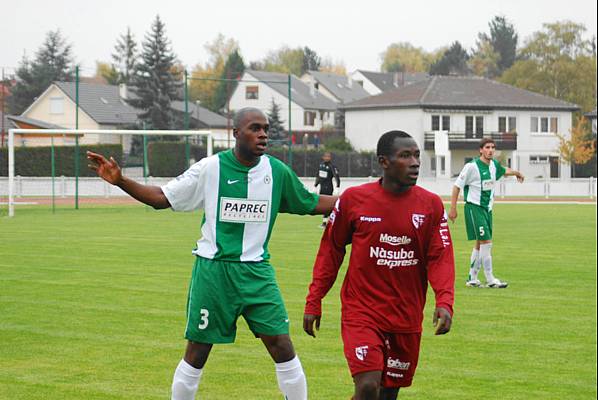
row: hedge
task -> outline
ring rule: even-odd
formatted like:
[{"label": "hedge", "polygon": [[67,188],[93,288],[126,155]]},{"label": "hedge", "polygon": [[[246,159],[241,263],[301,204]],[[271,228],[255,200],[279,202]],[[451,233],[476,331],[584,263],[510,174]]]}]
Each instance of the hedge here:
[{"label": "hedge", "polygon": [[[15,175],[26,176],[51,176],[51,146],[44,147],[15,147]],[[83,145],[79,146],[79,176],[84,177],[89,177],[96,176],[95,172],[87,167],[86,151],[88,150],[102,154],[108,157],[112,156],[120,165],[122,162],[122,145],[118,144],[103,144],[99,145]],[[55,168],[55,176],[75,176],[75,146],[54,146]],[[8,176],[8,149],[3,147],[0,151],[0,176]]]}]

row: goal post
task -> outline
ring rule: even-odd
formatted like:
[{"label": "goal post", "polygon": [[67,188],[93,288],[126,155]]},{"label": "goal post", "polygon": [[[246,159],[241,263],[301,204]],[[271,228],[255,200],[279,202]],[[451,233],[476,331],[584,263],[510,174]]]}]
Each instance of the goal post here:
[{"label": "goal post", "polygon": [[[107,135],[124,137],[126,135],[139,136],[143,136],[143,142],[144,178],[146,174],[147,148],[146,137],[159,136],[164,140],[167,140],[169,136],[190,138],[207,137],[206,144],[205,153],[208,157],[213,154],[213,136],[211,130],[117,130],[95,129],[9,129],[8,134],[8,140],[7,157],[8,161],[7,176],[8,217],[12,217],[15,213],[15,198],[16,194],[15,169],[15,139],[18,135],[25,143],[27,137],[46,138],[46,143],[40,146],[48,146],[47,138],[50,137],[51,155],[51,174],[52,200],[54,203],[54,166],[54,151],[55,147],[54,140],[55,137],[85,137],[85,135],[94,135],[98,138]],[[190,143],[185,139],[186,148],[185,153],[189,157],[188,147]],[[75,177],[78,197],[78,181],[79,177],[76,172]],[[91,146],[99,144],[91,142],[86,145]],[[79,145],[79,147],[84,148],[86,143]],[[25,146],[33,148],[35,146]]]}]

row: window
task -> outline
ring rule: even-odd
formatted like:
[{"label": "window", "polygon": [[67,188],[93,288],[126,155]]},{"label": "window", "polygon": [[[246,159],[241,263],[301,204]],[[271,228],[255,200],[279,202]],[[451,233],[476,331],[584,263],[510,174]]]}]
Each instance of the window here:
[{"label": "window", "polygon": [[62,97],[51,97],[50,100],[50,114],[64,114],[64,98]]},{"label": "window", "polygon": [[304,114],[304,125],[309,126],[314,126],[314,122],[316,117],[316,112],[310,111],[305,111]]},{"label": "window", "polygon": [[529,163],[532,164],[548,164],[549,158],[548,156],[538,155],[530,155],[529,158]]},{"label": "window", "polygon": [[547,132],[548,132],[548,119],[547,117],[544,117],[540,118],[540,131],[544,133]]},{"label": "window", "polygon": [[471,138],[473,135],[473,116],[466,116],[465,127],[466,138]]},{"label": "window", "polygon": [[484,123],[483,116],[476,116],[475,120],[476,124],[475,133],[476,131],[476,137],[481,138],[483,135],[484,126],[483,121]]},{"label": "window", "polygon": [[246,99],[259,99],[259,87],[257,86],[246,86]]},{"label": "window", "polygon": [[361,86],[362,88],[364,84],[363,80],[356,80],[355,82]]},{"label": "window", "polygon": [[536,117],[531,117],[530,130],[530,132],[538,132],[538,118]]},{"label": "window", "polygon": [[[448,115],[432,115],[432,131],[450,131],[450,116]],[[442,125],[441,127],[441,123],[442,121]]]},{"label": "window", "polygon": [[435,172],[436,170],[436,157],[431,157],[430,160],[430,168],[432,172]]},{"label": "window", "polygon": [[557,133],[558,131],[558,118],[554,117],[551,117],[550,120],[550,132],[553,133]]},{"label": "window", "polygon": [[445,131],[450,131],[450,116],[446,115],[443,115],[442,118],[442,130]]},{"label": "window", "polygon": [[516,117],[513,117],[499,116],[498,121],[498,129],[499,133],[512,133],[516,131]]},{"label": "window", "polygon": [[440,117],[437,115],[432,115],[432,131],[439,131],[440,129]]}]

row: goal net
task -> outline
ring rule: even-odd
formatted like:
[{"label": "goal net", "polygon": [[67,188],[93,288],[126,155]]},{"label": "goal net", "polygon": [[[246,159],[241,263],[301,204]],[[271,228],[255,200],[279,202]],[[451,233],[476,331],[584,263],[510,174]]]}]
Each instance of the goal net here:
[{"label": "goal net", "polygon": [[210,130],[136,130],[10,129],[8,135],[8,148],[0,148],[0,215],[15,216],[15,209],[23,207],[45,207],[53,211],[65,207],[77,209],[87,204],[117,204],[131,201],[127,194],[97,177],[96,172],[88,168],[86,151],[92,151],[115,159],[121,167],[124,175],[143,183],[160,186],[180,174],[195,162],[213,153],[213,138]]}]

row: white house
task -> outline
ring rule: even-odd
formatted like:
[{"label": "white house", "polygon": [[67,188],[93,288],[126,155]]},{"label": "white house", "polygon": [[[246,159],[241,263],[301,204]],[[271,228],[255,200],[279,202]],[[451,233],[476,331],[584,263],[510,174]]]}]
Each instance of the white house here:
[{"label": "white house", "polygon": [[478,155],[479,141],[481,137],[491,137],[496,141],[497,158],[507,165],[519,170],[528,177],[561,178],[566,179],[570,178],[570,167],[561,167],[557,149],[559,142],[555,133],[569,135],[572,124],[572,113],[580,108],[576,105],[483,78],[435,76],[423,81],[413,83],[381,94],[356,101],[345,106],[345,121],[346,137],[357,150],[374,150],[379,137],[385,132],[391,130],[403,130],[412,135],[422,150],[422,175],[450,178],[458,174],[464,164],[472,158]]},{"label": "white house", "polygon": [[[271,109],[273,100],[280,108],[280,116],[283,121],[284,130],[289,130],[289,89],[288,80],[289,75],[280,73],[249,70],[246,70],[230,98],[230,110],[238,110],[245,107],[254,107],[262,110],[267,113]],[[337,108],[336,103],[316,90],[314,86],[310,86],[291,74],[290,96],[291,122],[291,131],[296,132],[318,132],[324,127],[334,125],[334,114]]]},{"label": "white house", "polygon": [[371,95],[375,95],[412,83],[424,80],[430,77],[428,74],[424,72],[411,73],[405,72],[378,72],[361,70],[357,70],[350,74],[351,80],[361,86]]},{"label": "white house", "polygon": [[320,93],[337,103],[345,104],[354,101],[370,96],[363,86],[353,81],[351,77],[326,72],[314,71],[307,71],[301,78],[302,81],[309,85],[314,87]]}]

